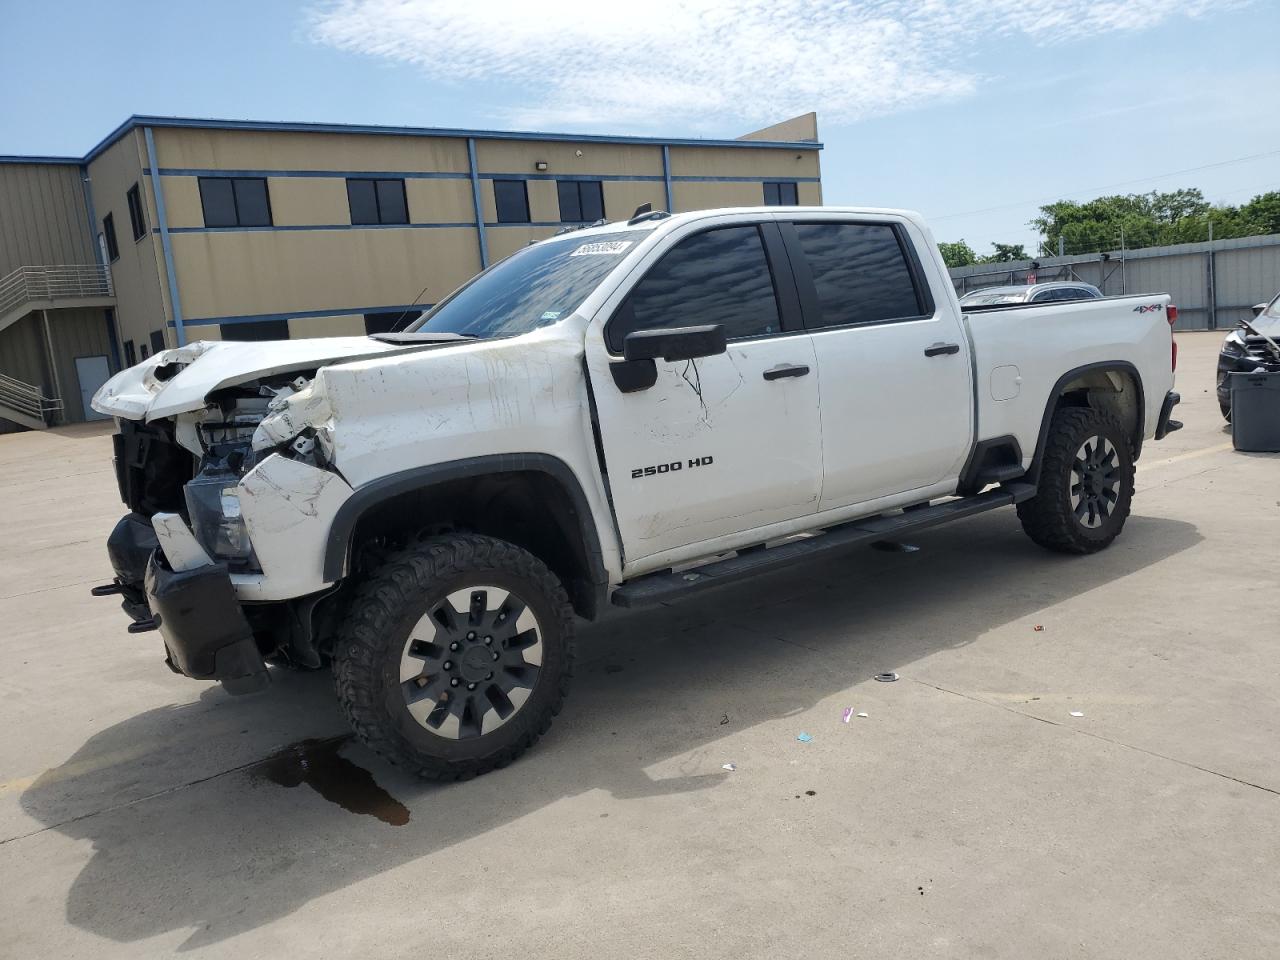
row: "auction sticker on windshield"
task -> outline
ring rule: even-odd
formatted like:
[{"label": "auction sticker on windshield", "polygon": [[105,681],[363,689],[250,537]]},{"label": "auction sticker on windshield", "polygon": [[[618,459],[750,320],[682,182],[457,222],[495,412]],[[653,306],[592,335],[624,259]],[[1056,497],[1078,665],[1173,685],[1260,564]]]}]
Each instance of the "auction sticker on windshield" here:
[{"label": "auction sticker on windshield", "polygon": [[633,241],[613,241],[586,243],[574,250],[570,255],[572,257],[592,255],[615,255],[623,253],[628,247],[632,245]]}]

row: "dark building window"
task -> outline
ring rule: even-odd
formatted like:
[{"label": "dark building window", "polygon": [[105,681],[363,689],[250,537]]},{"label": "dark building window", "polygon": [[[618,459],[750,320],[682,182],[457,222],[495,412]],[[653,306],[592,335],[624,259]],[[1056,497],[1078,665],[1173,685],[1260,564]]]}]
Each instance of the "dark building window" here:
[{"label": "dark building window", "polygon": [[784,182],[767,182],[763,183],[764,191],[764,205],[786,205],[793,206],[798,205],[797,183]]},{"label": "dark building window", "polygon": [[661,259],[636,286],[607,326],[607,342],[612,352],[621,353],[624,337],[632,331],[722,323],[728,339],[764,336],[780,332],[780,316],[770,270],[757,226],[722,228],[695,235],[681,242]]},{"label": "dark building window", "polygon": [[494,180],[493,185],[498,223],[529,223],[530,219],[526,180]]},{"label": "dark building window", "polygon": [[363,314],[366,334],[385,333],[404,330],[407,326],[421,315],[423,309],[415,307],[407,310],[403,310],[369,313]]},{"label": "dark building window", "polygon": [[266,178],[200,177],[199,188],[206,227],[247,227],[272,225],[272,220]]},{"label": "dark building window", "polygon": [[138,184],[135,183],[127,192],[127,201],[131,224],[133,237],[136,241],[141,239],[146,233],[146,223]]},{"label": "dark building window", "polygon": [[140,359],[144,360],[148,359],[149,355],[148,347],[144,344],[139,346]]},{"label": "dark building window", "polygon": [[566,223],[593,222],[605,218],[602,185],[601,181],[557,181],[561,221]]},{"label": "dark building window", "polygon": [[162,330],[155,330],[150,333],[150,341],[152,353],[158,353],[166,349],[164,334]]},{"label": "dark building window", "polygon": [[270,320],[225,324],[220,324],[220,331],[221,339],[227,341],[252,341],[285,340],[289,339],[288,320]]},{"label": "dark building window", "polygon": [[409,224],[404,181],[400,179],[373,179],[351,178],[346,180],[352,224]]},{"label": "dark building window", "polygon": [[131,340],[126,340],[123,345],[126,366],[133,366],[137,361],[134,342]]},{"label": "dark building window", "polygon": [[107,254],[110,262],[115,262],[119,257],[119,250],[115,232],[113,215],[109,213],[103,218],[103,233]]},{"label": "dark building window", "polygon": [[820,321],[808,325],[825,327],[920,316],[924,313],[905,256],[894,229],[887,225],[827,223],[823,224],[795,224],[795,229],[812,273],[821,312]]}]

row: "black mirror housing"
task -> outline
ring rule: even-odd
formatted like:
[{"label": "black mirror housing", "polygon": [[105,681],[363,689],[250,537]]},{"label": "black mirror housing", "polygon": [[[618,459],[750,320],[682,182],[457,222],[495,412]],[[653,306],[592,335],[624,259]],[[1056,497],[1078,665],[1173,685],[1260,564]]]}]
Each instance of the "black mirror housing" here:
[{"label": "black mirror housing", "polygon": [[623,354],[626,361],[662,359],[668,361],[688,360],[722,354],[727,350],[727,344],[724,327],[718,324],[711,324],[676,328],[634,331],[626,335],[623,344]]}]

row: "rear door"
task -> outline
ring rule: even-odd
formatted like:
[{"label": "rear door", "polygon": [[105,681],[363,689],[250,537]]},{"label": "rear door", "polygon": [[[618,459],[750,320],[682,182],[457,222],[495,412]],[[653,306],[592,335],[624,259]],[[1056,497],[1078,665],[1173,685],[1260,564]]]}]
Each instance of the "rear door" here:
[{"label": "rear door", "polygon": [[934,303],[929,280],[941,290],[945,279],[927,274],[937,266],[915,255],[915,244],[924,244],[924,235],[903,219],[842,219],[837,215],[813,216],[781,223],[799,287],[806,327],[812,332],[819,373],[824,471],[820,510],[834,509],[915,491],[937,492],[936,487],[957,479],[971,442],[973,405],[969,343],[951,302]]},{"label": "rear door", "polygon": [[[722,550],[728,537],[814,513],[817,506],[822,470],[816,363],[811,337],[800,327],[798,301],[776,225],[735,222],[709,228],[696,222],[689,225],[660,256],[642,264],[593,321],[587,337],[587,356],[600,440],[628,575],[706,551],[709,541]],[[633,391],[615,377],[622,365],[622,340],[630,331],[722,323],[729,343],[726,354],[678,362],[656,361],[656,383]]]}]

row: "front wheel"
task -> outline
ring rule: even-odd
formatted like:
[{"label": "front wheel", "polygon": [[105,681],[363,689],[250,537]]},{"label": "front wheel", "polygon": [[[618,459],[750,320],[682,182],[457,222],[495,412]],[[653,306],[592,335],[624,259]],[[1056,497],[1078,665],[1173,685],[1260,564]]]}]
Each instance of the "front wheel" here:
[{"label": "front wheel", "polygon": [[1131,446],[1117,417],[1092,408],[1063,407],[1053,417],[1042,460],[1037,495],[1017,505],[1017,512],[1025,532],[1034,542],[1052,551],[1076,554],[1089,554],[1105,548],[1118,536],[1128,516],[1134,491],[1134,466]]},{"label": "front wheel", "polygon": [[360,739],[385,758],[427,779],[461,780],[507,765],[545,733],[563,703],[573,663],[573,614],[562,584],[538,558],[510,543],[479,535],[454,535],[430,538],[389,558],[363,584],[354,599],[335,650],[334,673],[341,706]]}]

